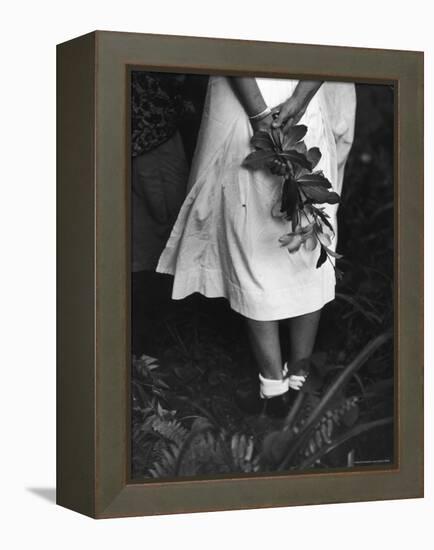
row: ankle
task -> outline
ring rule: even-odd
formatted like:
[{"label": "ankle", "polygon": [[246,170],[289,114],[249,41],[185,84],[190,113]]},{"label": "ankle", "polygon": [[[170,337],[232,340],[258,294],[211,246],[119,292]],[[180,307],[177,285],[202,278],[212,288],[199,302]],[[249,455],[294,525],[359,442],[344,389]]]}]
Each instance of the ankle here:
[{"label": "ankle", "polygon": [[275,381],[281,380],[284,378],[283,371],[279,373],[273,372],[268,372],[263,370],[263,371],[260,372],[259,376],[265,378],[263,379],[272,380],[277,380]]},{"label": "ankle", "polygon": [[260,374],[259,373],[260,389],[260,394],[261,398],[266,399],[280,395],[281,395],[287,392],[289,388],[289,383],[288,379],[282,379],[284,378],[276,379],[267,378]]}]

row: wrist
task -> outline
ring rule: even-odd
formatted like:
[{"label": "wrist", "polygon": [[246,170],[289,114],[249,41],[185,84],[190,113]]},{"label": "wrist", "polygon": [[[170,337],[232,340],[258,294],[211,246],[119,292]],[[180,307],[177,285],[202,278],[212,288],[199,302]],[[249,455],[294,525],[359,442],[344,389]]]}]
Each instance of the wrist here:
[{"label": "wrist", "polygon": [[252,127],[255,131],[263,129],[267,129],[271,127],[271,123],[273,122],[273,118],[271,113],[259,120],[250,120]]},{"label": "wrist", "polygon": [[310,98],[308,95],[306,90],[300,88],[296,88],[293,93],[294,94],[290,97],[294,105],[294,109],[298,111],[299,110],[303,109],[310,100]]},{"label": "wrist", "polygon": [[271,116],[272,111],[271,111],[270,107],[267,106],[262,110],[255,114],[249,116],[250,121],[254,122],[254,121],[258,122],[262,120],[268,118],[266,117]]},{"label": "wrist", "polygon": [[323,83],[322,81],[300,81],[296,87],[293,93],[293,98],[296,102],[299,108],[303,108],[309,103]]}]

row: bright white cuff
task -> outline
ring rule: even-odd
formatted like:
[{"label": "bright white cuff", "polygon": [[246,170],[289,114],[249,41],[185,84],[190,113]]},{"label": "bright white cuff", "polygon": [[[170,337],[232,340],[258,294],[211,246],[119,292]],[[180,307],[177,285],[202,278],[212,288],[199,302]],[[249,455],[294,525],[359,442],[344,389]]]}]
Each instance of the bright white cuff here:
[{"label": "bright white cuff", "polygon": [[272,379],[268,379],[259,374],[260,386],[260,397],[265,399],[281,395],[287,392],[289,388],[289,382],[288,378],[280,380]]}]

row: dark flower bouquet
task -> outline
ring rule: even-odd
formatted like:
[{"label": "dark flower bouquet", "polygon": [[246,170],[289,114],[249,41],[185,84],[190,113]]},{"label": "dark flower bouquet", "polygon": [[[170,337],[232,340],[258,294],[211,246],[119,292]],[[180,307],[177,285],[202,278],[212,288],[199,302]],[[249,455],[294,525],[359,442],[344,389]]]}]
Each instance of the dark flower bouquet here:
[{"label": "dark flower bouquet", "polygon": [[292,221],[292,232],[282,236],[278,241],[292,253],[298,251],[302,245],[313,251],[319,244],[320,252],[316,267],[321,267],[328,258],[334,268],[338,279],[342,273],[335,267],[331,257],[338,259],[342,257],[330,248],[331,241],[334,231],[324,207],[317,206],[323,204],[337,204],[341,199],[336,192],[330,190],[332,186],[321,170],[314,171],[321,158],[321,153],[318,147],[308,149],[303,139],[307,131],[306,125],[294,125],[285,133],[279,128],[256,131],[252,137],[251,145],[256,149],[245,158],[243,165],[252,170],[267,168],[271,173],[282,177],[282,185],[281,198],[272,210],[272,215]]}]

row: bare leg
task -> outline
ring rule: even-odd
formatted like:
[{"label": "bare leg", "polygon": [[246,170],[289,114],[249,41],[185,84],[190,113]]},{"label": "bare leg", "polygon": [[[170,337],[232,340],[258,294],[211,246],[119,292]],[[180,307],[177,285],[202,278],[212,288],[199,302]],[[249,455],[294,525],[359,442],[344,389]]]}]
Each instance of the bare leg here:
[{"label": "bare leg", "polygon": [[282,379],[282,362],[279,335],[279,325],[278,321],[258,321],[246,318],[249,337],[253,352],[260,372],[265,378],[278,380]]},{"label": "bare leg", "polygon": [[288,320],[290,345],[290,353],[289,362],[295,362],[301,359],[307,358],[312,354],[317,333],[318,325],[321,313],[321,309],[314,312],[292,318]]}]

